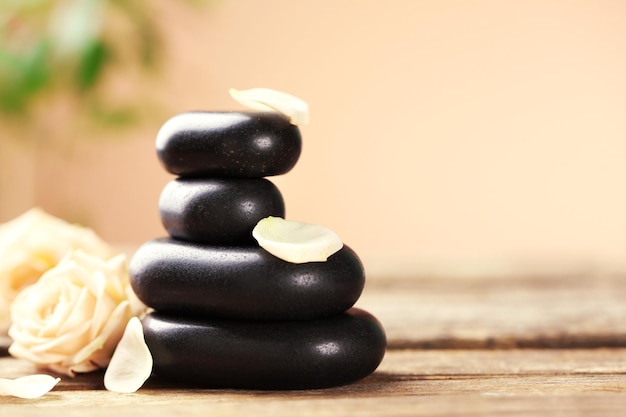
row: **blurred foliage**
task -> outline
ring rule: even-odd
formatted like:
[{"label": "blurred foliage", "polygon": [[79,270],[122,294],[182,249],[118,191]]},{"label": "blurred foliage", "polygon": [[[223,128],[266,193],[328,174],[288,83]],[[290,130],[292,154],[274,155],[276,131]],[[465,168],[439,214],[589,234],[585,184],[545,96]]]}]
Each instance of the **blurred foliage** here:
[{"label": "blurred foliage", "polygon": [[[0,0],[0,119],[19,124],[30,123],[37,118],[37,108],[52,97],[61,95],[64,100],[73,100],[80,113],[77,117],[94,121],[101,125],[127,125],[136,120],[139,102],[119,103],[111,99],[111,93],[106,87],[105,79],[121,72],[146,72],[155,68],[161,58],[162,42],[158,26],[152,18],[148,7],[151,3],[144,0]],[[202,3],[198,0],[186,1],[190,4]]]}]

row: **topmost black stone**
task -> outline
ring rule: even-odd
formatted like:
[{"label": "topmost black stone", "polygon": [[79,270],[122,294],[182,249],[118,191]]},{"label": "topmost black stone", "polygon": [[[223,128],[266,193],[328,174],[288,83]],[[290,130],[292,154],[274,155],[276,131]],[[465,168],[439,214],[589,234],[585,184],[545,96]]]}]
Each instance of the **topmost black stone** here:
[{"label": "topmost black stone", "polygon": [[157,136],[156,143],[157,154],[165,169],[172,174],[185,177],[229,177],[256,178],[284,174],[293,168],[301,153],[302,141],[298,127],[290,123],[287,117],[275,112],[189,112],[176,115],[164,123]]}]

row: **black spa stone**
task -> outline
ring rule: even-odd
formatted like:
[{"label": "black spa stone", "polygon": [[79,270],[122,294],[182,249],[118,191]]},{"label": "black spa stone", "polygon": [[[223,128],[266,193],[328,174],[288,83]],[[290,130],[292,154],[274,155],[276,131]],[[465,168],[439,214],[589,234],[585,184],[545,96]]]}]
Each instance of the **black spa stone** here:
[{"label": "black spa stone", "polygon": [[384,356],[386,345],[386,336],[378,320],[368,312],[353,307],[346,312],[329,318],[300,322],[256,322],[185,317],[157,312],[147,315],[143,320],[145,340],[153,357],[155,377],[203,387],[214,388],[269,389],[308,389],[338,386],[356,381],[369,375],[378,367]]},{"label": "black spa stone", "polygon": [[258,221],[268,216],[285,217],[284,201],[280,192],[274,184],[263,178],[248,179],[214,178],[178,178],[168,183],[162,191],[159,202],[159,211],[163,225],[171,237],[197,242],[226,245],[245,245],[257,244],[251,233]]},{"label": "black spa stone", "polygon": [[157,135],[156,144],[157,154],[166,171],[179,176],[212,177],[240,177],[255,178],[283,174],[287,172],[296,164],[301,152],[301,135],[298,127],[291,124],[285,116],[275,112],[187,112],[175,116],[164,123]]},{"label": "black spa stone", "polygon": [[143,302],[156,310],[215,317],[250,320],[306,320],[338,314],[350,308],[361,295],[365,280],[363,266],[355,252],[346,246],[323,262],[296,264],[281,260],[258,246],[211,246],[165,238],[145,242],[132,257],[129,267],[132,288]]}]

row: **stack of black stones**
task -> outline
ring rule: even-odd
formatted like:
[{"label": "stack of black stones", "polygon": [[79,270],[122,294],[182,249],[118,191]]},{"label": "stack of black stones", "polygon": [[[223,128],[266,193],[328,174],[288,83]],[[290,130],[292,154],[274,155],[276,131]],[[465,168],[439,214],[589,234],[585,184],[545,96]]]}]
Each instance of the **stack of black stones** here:
[{"label": "stack of black stones", "polygon": [[260,247],[251,233],[260,219],[270,216],[285,217],[285,208],[281,192],[265,177],[287,173],[298,160],[302,148],[300,130],[281,114],[274,112],[189,112],[175,116],[163,125],[156,140],[157,153],[165,169],[176,176],[163,190],[159,203],[161,219],[169,237],[152,240],[141,246],[132,259],[130,269],[132,287],[143,302],[154,310],[143,319],[145,340],[153,356],[155,376],[196,386],[259,389],[304,389],[329,387],[350,383],[371,374],[382,361],[386,345],[385,334],[379,322],[369,313],[352,307],[362,293],[365,279],[363,267],[357,255],[346,245],[323,262],[291,263],[276,257]]}]

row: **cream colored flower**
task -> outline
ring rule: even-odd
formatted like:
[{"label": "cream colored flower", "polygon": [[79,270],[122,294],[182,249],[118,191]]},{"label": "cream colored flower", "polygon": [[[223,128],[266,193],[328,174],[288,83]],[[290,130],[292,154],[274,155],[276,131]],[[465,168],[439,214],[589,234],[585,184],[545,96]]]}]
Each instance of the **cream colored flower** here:
[{"label": "cream colored flower", "polygon": [[90,229],[66,222],[49,214],[38,208],[33,208],[11,221],[0,225],[0,333],[5,333],[10,324],[9,317],[9,310],[11,302],[22,289],[36,282],[43,273],[56,265],[67,252],[72,249],[81,249],[95,256],[105,259],[111,258],[115,253],[112,248],[101,239]]},{"label": "cream colored flower", "polygon": [[28,287],[18,294],[11,307],[11,325],[8,335],[14,340],[8,351],[14,356],[29,361],[41,368],[72,376],[78,373],[89,372],[107,366],[114,350],[124,331],[129,319],[142,313],[144,307],[136,298],[131,288],[124,254],[105,261],[79,250],[72,250],[55,267],[45,272],[38,282]]}]

